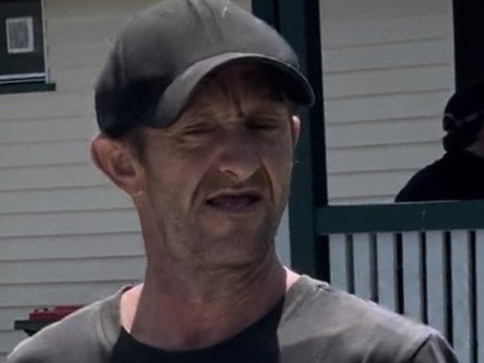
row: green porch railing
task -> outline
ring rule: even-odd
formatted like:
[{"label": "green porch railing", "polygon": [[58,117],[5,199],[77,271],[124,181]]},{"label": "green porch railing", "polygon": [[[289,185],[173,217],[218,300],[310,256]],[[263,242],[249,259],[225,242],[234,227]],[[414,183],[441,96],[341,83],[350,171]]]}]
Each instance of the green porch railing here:
[{"label": "green porch railing", "polygon": [[379,205],[331,206],[318,208],[316,215],[316,226],[317,234],[328,239],[330,280],[333,285],[365,298],[371,299],[393,310],[429,324],[442,332],[454,346],[462,363],[476,363],[484,361],[484,345],[477,342],[484,341],[484,262],[484,201],[464,201],[459,202],[443,202]]},{"label": "green porch railing", "polygon": [[457,201],[451,202],[405,203],[373,205],[351,205],[329,206],[320,207],[316,213],[316,230],[318,235],[325,235],[337,233],[400,231],[474,229],[484,228],[484,201]]}]

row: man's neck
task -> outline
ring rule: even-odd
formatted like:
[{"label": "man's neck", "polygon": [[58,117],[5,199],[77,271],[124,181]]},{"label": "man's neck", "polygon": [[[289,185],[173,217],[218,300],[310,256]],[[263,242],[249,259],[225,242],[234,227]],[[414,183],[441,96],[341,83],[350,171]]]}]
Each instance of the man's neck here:
[{"label": "man's neck", "polygon": [[121,315],[123,327],[137,340],[151,346],[169,350],[190,350],[206,348],[232,337],[254,323],[267,313],[284,295],[286,291],[297,279],[298,275],[284,268],[275,256],[270,258],[256,269],[249,271],[238,271],[232,273],[202,276],[192,276],[190,280],[185,276],[167,272],[163,274],[153,273],[148,269],[145,283],[130,290],[123,295],[121,306]]}]

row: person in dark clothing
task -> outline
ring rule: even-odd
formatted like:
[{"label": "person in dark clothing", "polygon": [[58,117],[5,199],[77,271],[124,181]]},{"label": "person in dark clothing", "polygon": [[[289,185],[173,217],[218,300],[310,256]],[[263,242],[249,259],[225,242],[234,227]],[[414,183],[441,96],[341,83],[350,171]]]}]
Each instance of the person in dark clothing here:
[{"label": "person in dark clothing", "polygon": [[397,195],[394,201],[402,202],[484,199],[484,86],[484,81],[477,81],[462,90],[455,93],[449,100],[444,110],[443,127],[447,133],[443,139],[443,145],[446,152],[442,158],[418,171]]}]

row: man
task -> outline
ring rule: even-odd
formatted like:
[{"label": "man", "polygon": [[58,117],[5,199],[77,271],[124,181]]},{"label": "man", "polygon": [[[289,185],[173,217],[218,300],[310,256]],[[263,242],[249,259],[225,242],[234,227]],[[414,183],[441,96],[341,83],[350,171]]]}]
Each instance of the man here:
[{"label": "man", "polygon": [[443,140],[443,145],[446,152],[443,157],[419,171],[412,177],[396,197],[396,202],[432,201],[441,200],[467,200],[484,199],[484,82],[477,81],[462,90],[455,93],[449,100],[444,111],[443,127],[447,133]]},{"label": "man", "polygon": [[386,311],[375,305],[331,288],[328,284],[298,274],[284,267],[276,257],[274,236],[287,200],[294,148],[299,134],[300,123],[295,114],[297,107],[312,104],[313,95],[309,84],[299,70],[296,56],[284,40],[264,23],[226,1],[218,0],[167,0],[135,17],[120,34],[101,75],[96,90],[96,107],[101,133],[92,140],[92,156],[97,166],[119,187],[131,196],[138,212],[147,256],[146,276],[143,284],[126,288],[110,298],[92,305],[43,330],[14,350],[7,362],[232,362],[342,362],[456,362],[455,357],[445,341],[433,330]]}]

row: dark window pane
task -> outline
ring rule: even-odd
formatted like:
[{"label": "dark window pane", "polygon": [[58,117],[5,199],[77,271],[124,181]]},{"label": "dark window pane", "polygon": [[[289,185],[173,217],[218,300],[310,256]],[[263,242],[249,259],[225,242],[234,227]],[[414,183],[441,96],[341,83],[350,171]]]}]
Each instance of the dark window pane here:
[{"label": "dark window pane", "polygon": [[6,1],[4,0],[0,2],[0,83],[12,82],[16,82],[20,80],[38,80],[45,80],[45,71],[42,8],[40,0],[12,0]]}]

